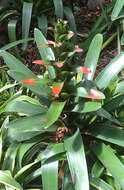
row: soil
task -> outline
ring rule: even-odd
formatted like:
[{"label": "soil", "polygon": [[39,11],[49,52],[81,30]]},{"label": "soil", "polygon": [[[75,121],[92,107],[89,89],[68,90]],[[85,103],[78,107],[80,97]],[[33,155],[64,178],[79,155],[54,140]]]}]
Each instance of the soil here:
[{"label": "soil", "polygon": [[[102,13],[102,11],[98,6],[96,10],[89,10],[87,6],[85,6],[82,4],[83,5],[75,5],[75,7],[77,6],[79,9],[75,11],[74,12],[77,28],[78,33],[83,34],[89,34],[94,24]],[[34,66],[34,64],[32,64],[32,61],[38,58],[38,53],[37,48],[34,42],[30,42],[28,43],[27,52],[25,53],[23,52],[20,45],[19,47],[18,45],[19,51],[19,53],[24,64],[28,66],[32,71],[39,74],[39,72],[38,67]],[[102,51],[100,57],[97,68],[97,75],[117,54],[117,50],[114,46],[114,48],[110,45]],[[2,47],[6,44],[9,43],[7,31],[7,22],[0,24],[0,47]],[[4,66],[5,65],[3,61],[2,57],[0,57],[0,67]],[[106,7],[111,1],[112,0],[106,0],[104,6]],[[14,54],[14,50],[10,49],[8,51],[13,54]],[[79,42],[80,40],[82,41],[85,39],[80,37],[79,38]],[[21,39],[21,38],[22,37],[18,38]]]}]

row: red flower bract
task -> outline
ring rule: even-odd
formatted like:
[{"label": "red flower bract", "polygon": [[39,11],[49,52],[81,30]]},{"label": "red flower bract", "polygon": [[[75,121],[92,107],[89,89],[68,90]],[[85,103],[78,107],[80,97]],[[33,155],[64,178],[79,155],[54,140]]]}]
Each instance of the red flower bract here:
[{"label": "red flower bract", "polygon": [[90,90],[90,96],[89,94],[86,98],[99,99],[102,94],[100,91],[93,89]]},{"label": "red flower bract", "polygon": [[46,43],[49,44],[55,44],[55,42],[53,41],[47,40]]},{"label": "red flower bract", "polygon": [[82,49],[78,47],[80,46],[76,45],[75,44],[76,52],[81,53],[79,52],[83,52],[83,49]]},{"label": "red flower bract", "polygon": [[84,67],[80,67],[79,73],[91,73],[91,69]]},{"label": "red flower bract", "polygon": [[35,79],[33,78],[29,79],[25,79],[22,81],[24,85],[25,84],[29,84],[34,85],[35,83]]},{"label": "red flower bract", "polygon": [[53,86],[52,89],[52,93],[54,96],[59,95],[62,89],[63,85],[61,86]]},{"label": "red flower bract", "polygon": [[40,47],[45,48],[46,48],[46,45],[40,45]]},{"label": "red flower bract", "polygon": [[37,64],[44,65],[44,61],[42,60],[34,60],[33,63]]},{"label": "red flower bract", "polygon": [[74,36],[74,32],[70,32],[68,35],[69,37],[73,37]]}]

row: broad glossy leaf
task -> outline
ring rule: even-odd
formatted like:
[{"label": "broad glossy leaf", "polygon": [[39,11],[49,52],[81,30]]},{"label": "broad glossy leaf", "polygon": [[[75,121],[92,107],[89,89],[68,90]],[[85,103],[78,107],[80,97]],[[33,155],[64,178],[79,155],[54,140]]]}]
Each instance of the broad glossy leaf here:
[{"label": "broad glossy leaf", "polygon": [[3,111],[6,112],[15,112],[22,113],[28,115],[33,115],[38,114],[42,113],[41,114],[46,112],[47,111],[43,106],[29,103],[30,102],[20,101],[15,99],[15,100],[12,101],[7,104]]},{"label": "broad glossy leaf", "polygon": [[7,126],[8,128],[8,135],[11,139],[19,141],[23,141],[24,140],[29,139],[37,135],[45,132],[46,131],[56,131],[57,127],[57,123],[56,125],[52,125],[51,128],[47,129],[44,129],[43,121],[44,119],[44,115],[42,114],[37,114],[39,115],[30,116],[26,117],[11,121]]},{"label": "broad glossy leaf", "polygon": [[58,190],[58,161],[53,161],[55,162],[46,163],[48,164],[43,164],[41,168],[42,170],[42,177],[43,189],[46,190]]},{"label": "broad glossy leaf", "polygon": [[75,190],[89,189],[88,175],[87,171],[87,167],[85,157],[84,148],[81,135],[79,129],[77,129],[77,130],[72,137],[67,138],[64,142],[64,145],[67,152],[66,153],[69,166],[73,182],[74,184],[75,182]]},{"label": "broad glossy leaf", "polygon": [[63,18],[63,1],[61,0],[53,0],[55,8],[55,11],[57,19],[61,18],[62,20]]},{"label": "broad glossy leaf", "polygon": [[99,102],[92,102],[88,101],[90,102],[85,102],[77,104],[73,109],[72,112],[84,113],[89,112],[95,111],[99,109],[100,107],[101,109],[101,103]]},{"label": "broad glossy leaf", "polygon": [[47,47],[45,48],[40,47],[40,45],[46,45],[46,43],[47,45],[46,40],[44,36],[40,30],[39,29],[35,29],[34,32],[35,39],[37,46],[38,49],[41,56],[43,60],[51,60],[55,61],[54,53],[53,53],[52,49]]},{"label": "broad glossy leaf", "polygon": [[90,180],[89,178],[91,186],[95,187],[95,189],[102,190],[114,190],[114,188],[103,180],[99,178],[91,177],[90,176]]},{"label": "broad glossy leaf", "polygon": [[100,89],[105,89],[114,79],[118,74],[124,67],[123,61],[124,57],[124,53],[121,52],[121,53],[114,58],[103,70],[97,77],[96,80],[97,85],[99,88]]},{"label": "broad glossy leaf", "polygon": [[100,143],[98,144],[93,147],[93,151],[98,158],[109,171],[112,175],[116,181],[121,187],[123,190],[124,188],[124,166],[115,154],[113,153],[111,148],[107,146],[103,143]]},{"label": "broad glossy leaf", "polygon": [[46,37],[47,35],[48,24],[47,17],[44,15],[42,15],[38,17],[38,26],[41,30],[44,36]]},{"label": "broad glossy leaf", "polygon": [[90,134],[91,135],[96,137],[97,138],[111,143],[124,147],[124,140],[123,142],[124,136],[124,132],[121,128],[120,130],[119,127],[111,127],[113,126],[98,124],[100,125],[97,125],[92,128],[89,128],[92,130],[89,130]]},{"label": "broad glossy leaf", "polygon": [[120,0],[117,0],[116,2],[113,10],[111,16],[112,21],[116,20],[117,19],[118,19],[119,14],[122,9],[124,5],[124,1]]},{"label": "broad glossy leaf", "polygon": [[88,50],[88,51],[85,61],[84,66],[87,68],[91,69],[91,73],[86,74],[84,75],[86,79],[91,80],[94,78],[94,74],[95,74],[97,64],[101,49],[103,40],[103,36],[101,34],[97,34],[93,39]]},{"label": "broad glossy leaf", "polygon": [[120,94],[123,93],[124,93],[124,81],[122,81],[118,83],[115,90],[114,95],[117,94],[119,94],[120,92]]},{"label": "broad glossy leaf", "polygon": [[43,128],[45,128],[45,129],[51,126],[58,118],[63,110],[64,106],[65,106],[66,102],[59,102],[55,101],[51,103],[50,107],[47,112],[45,116],[44,117],[43,121],[42,122]]},{"label": "broad glossy leaf", "polygon": [[0,183],[6,185],[7,185],[15,189],[19,190],[23,190],[23,189],[19,183],[13,178],[11,176],[8,172],[10,171],[0,171]]},{"label": "broad glossy leaf", "polygon": [[23,74],[28,76],[32,78],[36,78],[36,75],[30,70],[19,60],[15,57],[9,53],[3,50],[0,50],[0,56],[2,56],[7,65],[10,69],[18,72],[22,72]]},{"label": "broad glossy leaf", "polygon": [[[25,2],[23,3],[22,18],[22,39],[28,38],[29,33],[30,25],[31,20],[32,12],[33,3]],[[26,50],[27,43],[24,43],[23,48],[23,50]]]}]

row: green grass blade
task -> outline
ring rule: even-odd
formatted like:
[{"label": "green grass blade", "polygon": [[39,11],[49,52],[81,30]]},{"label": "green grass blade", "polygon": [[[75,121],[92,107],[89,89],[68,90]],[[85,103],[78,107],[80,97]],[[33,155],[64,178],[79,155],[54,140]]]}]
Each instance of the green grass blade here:
[{"label": "green grass blade", "polygon": [[124,147],[124,131],[121,129],[106,125],[99,124],[101,125],[97,125],[90,130],[89,129],[90,135],[91,135],[97,138],[111,143]]},{"label": "green grass blade", "polygon": [[42,15],[38,17],[38,26],[41,30],[44,36],[46,37],[47,35],[48,24],[47,17],[44,15]]},{"label": "green grass blade", "polygon": [[46,40],[44,36],[40,30],[39,29],[35,29],[34,32],[35,39],[36,41],[37,47],[41,56],[43,60],[53,60],[54,62],[55,59],[54,54],[51,48],[43,48],[39,46],[42,45],[47,45],[46,42]]},{"label": "green grass blade", "polygon": [[104,89],[112,82],[117,75],[124,67],[123,58],[124,60],[124,53],[121,53],[115,57],[103,70],[97,77],[96,80],[97,85],[99,88],[100,89]]},{"label": "green grass blade", "polygon": [[124,5],[124,1],[120,0],[117,0],[113,9],[111,16],[111,20],[113,21],[117,19],[120,12]]},{"label": "green grass blade", "polygon": [[7,185],[12,188],[19,190],[23,190],[23,189],[19,183],[15,181],[15,179],[10,176],[7,171],[0,171],[0,183],[6,185]]},{"label": "green grass blade", "polygon": [[41,170],[42,168],[42,176],[43,190],[58,190],[58,161],[53,161],[55,162],[52,162],[42,165]]},{"label": "green grass blade", "polygon": [[0,88],[0,93],[4,92],[3,91],[13,87],[19,84],[17,83],[13,84],[9,84],[4,86],[5,87]]},{"label": "green grass blade", "polygon": [[69,22],[69,23],[70,28],[74,33],[75,34],[73,38],[75,43],[77,40],[77,32],[75,20],[74,16],[71,9],[68,7],[64,7],[64,14],[66,15],[67,19]]},{"label": "green grass blade", "polygon": [[72,180],[73,178],[73,183],[75,183],[75,190],[80,190],[84,189],[88,190],[89,188],[88,178],[87,167],[85,158],[84,147],[80,133],[79,129],[77,129],[77,130],[73,136],[69,138],[68,138],[64,141],[64,145],[67,152],[68,153],[66,153],[69,166],[71,172]]},{"label": "green grass blade", "polygon": [[[31,20],[32,12],[33,3],[25,2],[23,4],[22,19],[22,39],[28,38],[29,33],[30,25]],[[23,48],[24,52],[26,50],[27,44],[28,43],[24,43]]]},{"label": "green grass blade", "polygon": [[[10,20],[8,24],[8,31],[9,41],[12,42],[16,41],[16,28],[17,20]],[[17,47],[14,47],[14,51],[16,56],[19,57],[20,57],[19,54]]]},{"label": "green grass blade", "polygon": [[84,66],[91,69],[91,73],[89,73],[84,75],[86,79],[91,80],[93,79],[96,69],[97,64],[101,49],[103,40],[103,36],[101,34],[97,34],[93,39],[89,48],[85,61]]},{"label": "green grass blade", "polygon": [[0,50],[7,50],[14,47],[18,45],[29,41],[33,41],[35,39],[33,38],[26,38],[28,39],[18,40],[14,42],[9,43],[6,45],[0,48]]},{"label": "green grass blade", "polygon": [[124,190],[124,166],[114,153],[113,153],[111,148],[107,146],[103,143],[100,143],[98,144],[93,147],[93,151],[98,158],[109,171],[112,175],[118,184],[121,186],[122,190]]},{"label": "green grass blade", "polygon": [[57,19],[61,18],[62,20],[63,18],[63,1],[61,0],[53,0],[54,5],[55,7],[55,11]]}]

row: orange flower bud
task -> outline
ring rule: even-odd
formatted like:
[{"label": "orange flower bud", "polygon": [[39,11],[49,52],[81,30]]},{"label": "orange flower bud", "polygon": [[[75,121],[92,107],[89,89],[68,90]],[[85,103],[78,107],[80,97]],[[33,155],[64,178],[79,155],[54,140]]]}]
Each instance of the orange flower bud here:
[{"label": "orange flower bud", "polygon": [[40,47],[45,48],[46,48],[46,45],[40,45]]},{"label": "orange flower bud", "polygon": [[42,60],[34,60],[33,63],[37,64],[44,65],[44,61]]},{"label": "orange flower bud", "polygon": [[34,85],[35,83],[35,79],[33,78],[31,79],[25,79],[22,81],[24,85],[25,84],[29,84]]},{"label": "orange flower bud", "polygon": [[91,73],[91,69],[84,67],[80,67],[79,73]]},{"label": "orange flower bud", "polygon": [[78,47],[80,46],[76,45],[75,44],[76,52],[81,53],[79,52],[83,52],[83,49],[82,49]]},{"label": "orange flower bud", "polygon": [[102,94],[100,91],[93,89],[90,90],[90,96],[89,94],[86,98],[99,99]]}]

